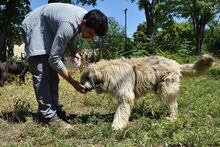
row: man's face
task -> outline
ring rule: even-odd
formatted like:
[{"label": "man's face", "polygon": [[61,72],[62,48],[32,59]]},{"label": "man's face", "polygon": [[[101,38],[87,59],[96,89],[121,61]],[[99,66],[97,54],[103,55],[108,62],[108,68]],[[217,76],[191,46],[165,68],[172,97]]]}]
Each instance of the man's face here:
[{"label": "man's face", "polygon": [[83,21],[81,25],[81,29],[82,37],[86,39],[93,39],[96,35],[96,33],[94,29],[90,28],[85,25],[85,21]]}]

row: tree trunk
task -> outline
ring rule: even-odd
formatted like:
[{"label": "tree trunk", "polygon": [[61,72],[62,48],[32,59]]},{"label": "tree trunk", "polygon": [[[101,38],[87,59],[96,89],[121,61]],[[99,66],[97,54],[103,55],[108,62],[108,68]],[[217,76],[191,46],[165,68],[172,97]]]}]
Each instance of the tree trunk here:
[{"label": "tree trunk", "polygon": [[201,37],[198,33],[196,36],[196,55],[200,55],[201,53],[201,48],[202,44]]},{"label": "tree trunk", "polygon": [[152,1],[152,4],[151,4],[145,0],[143,2],[143,3],[145,14],[147,25],[147,30],[146,30],[148,38],[152,38],[154,26],[154,20],[153,9],[153,5],[154,1]]},{"label": "tree trunk", "polygon": [[0,35],[0,61],[5,61],[7,57],[6,56],[6,38],[7,34],[6,36],[7,32],[7,29],[4,24],[0,31],[1,32]]},{"label": "tree trunk", "polygon": [[[211,18],[212,17],[212,13],[211,12],[207,12],[199,15],[197,13],[193,13],[192,12],[191,17],[193,21],[193,26],[196,42],[196,54],[199,55],[201,54],[202,50],[202,45],[204,37],[204,34],[205,26]],[[193,12],[197,12],[197,5],[195,0],[191,0],[192,6],[193,4],[192,10],[193,8]]]},{"label": "tree trunk", "polygon": [[202,50],[202,46],[204,35],[205,23],[202,22],[205,22],[201,19],[198,19],[194,18],[193,21],[193,25],[194,31],[196,42],[195,41],[196,45],[196,54],[199,55],[201,54]]},{"label": "tree trunk", "polygon": [[150,39],[152,37],[154,28],[154,20],[153,16],[149,16],[147,20],[147,35]]}]

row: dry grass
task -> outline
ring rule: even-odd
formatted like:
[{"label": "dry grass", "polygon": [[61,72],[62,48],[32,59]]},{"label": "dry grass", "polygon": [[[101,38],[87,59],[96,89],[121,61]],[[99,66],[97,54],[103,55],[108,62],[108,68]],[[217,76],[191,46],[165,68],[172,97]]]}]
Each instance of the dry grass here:
[{"label": "dry grass", "polygon": [[[61,78],[60,85],[60,103],[64,105],[64,109],[71,115],[70,120],[75,129],[66,131],[56,125],[47,127],[43,127],[34,122],[33,118],[37,110],[37,104],[35,98],[30,74],[28,74],[26,84],[19,86],[17,80],[10,83],[6,83],[5,87],[0,87],[0,109],[1,113],[0,120],[0,144],[7,146],[88,146],[92,145],[97,146],[150,146],[148,145],[160,146],[220,146],[220,84],[220,72],[219,63],[205,76],[193,79],[189,78],[183,78],[181,84],[181,92],[178,99],[179,103],[179,119],[174,122],[170,122],[165,119],[164,107],[158,98],[154,94],[149,94],[137,100],[132,114],[130,122],[128,127],[121,131],[113,131],[111,128],[111,122],[113,119],[113,114],[117,106],[117,101],[112,97],[108,95],[96,95],[93,91],[84,95],[79,93]],[[76,79],[79,79],[80,72],[76,72],[72,73]]]}]

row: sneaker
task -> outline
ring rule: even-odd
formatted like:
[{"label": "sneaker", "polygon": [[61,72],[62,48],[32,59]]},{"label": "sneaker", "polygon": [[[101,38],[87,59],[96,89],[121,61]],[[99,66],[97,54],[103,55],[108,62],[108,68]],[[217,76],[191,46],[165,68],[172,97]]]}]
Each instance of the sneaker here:
[{"label": "sneaker", "polygon": [[63,120],[58,118],[58,117],[51,119],[48,123],[48,125],[57,125],[63,128],[63,129],[70,130],[68,129],[73,129],[72,125],[67,122]]},{"label": "sneaker", "polygon": [[72,129],[73,128],[71,124],[64,120],[59,118],[56,116],[54,116],[54,117],[50,119],[46,118],[39,117],[41,118],[39,119],[38,117],[38,123],[39,123],[43,126],[58,125],[64,129]]},{"label": "sneaker", "polygon": [[56,112],[58,117],[62,119],[66,119],[67,117],[67,115],[65,111],[63,110],[59,110]]},{"label": "sneaker", "polygon": [[60,104],[58,108],[57,106],[57,112],[56,113],[59,118],[66,122],[70,122],[68,121],[69,115],[70,114],[67,114],[65,110],[61,107],[64,107],[61,105]]},{"label": "sneaker", "polygon": [[38,111],[35,118],[35,121],[40,124],[46,124],[52,119],[50,118],[44,118]]}]

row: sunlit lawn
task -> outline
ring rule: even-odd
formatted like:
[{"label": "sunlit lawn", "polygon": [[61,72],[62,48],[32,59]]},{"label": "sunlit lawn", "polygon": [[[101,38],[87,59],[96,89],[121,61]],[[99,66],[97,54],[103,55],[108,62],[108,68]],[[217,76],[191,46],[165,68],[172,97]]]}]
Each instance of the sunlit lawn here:
[{"label": "sunlit lawn", "polygon": [[[171,122],[165,119],[167,112],[165,107],[161,102],[158,97],[151,93],[141,98],[136,101],[128,127],[121,131],[113,131],[111,128],[111,123],[113,119],[113,114],[117,107],[117,101],[109,95],[96,95],[94,91],[83,95],[77,92],[66,82],[61,77],[60,84],[60,103],[64,105],[64,109],[70,114],[70,121],[74,128],[68,131],[64,130],[57,125],[53,125],[49,127],[42,127],[33,120],[37,110],[37,105],[33,91],[31,78],[30,74],[26,77],[27,81],[25,85],[19,86],[16,80],[11,83],[6,83],[5,87],[0,87],[0,109],[1,113],[0,124],[0,144],[7,146],[88,146],[92,145],[97,146],[148,146],[152,145],[157,146],[220,146],[220,68],[218,64],[206,75],[198,78],[182,78],[181,85],[181,90],[178,98],[179,106],[179,117],[175,122]],[[80,72],[76,72],[72,75],[77,79],[79,79]]]}]

